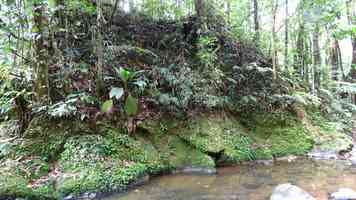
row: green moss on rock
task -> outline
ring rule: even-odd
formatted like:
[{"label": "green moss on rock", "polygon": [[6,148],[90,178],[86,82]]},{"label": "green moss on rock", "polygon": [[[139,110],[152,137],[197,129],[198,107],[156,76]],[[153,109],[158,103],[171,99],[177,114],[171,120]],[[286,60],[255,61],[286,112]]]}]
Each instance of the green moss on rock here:
[{"label": "green moss on rock", "polygon": [[256,159],[270,159],[274,157],[279,157],[289,155],[305,155],[313,146],[313,141],[309,131],[305,128],[301,121],[289,113],[263,113],[263,114],[250,115],[248,119],[250,123],[251,132],[250,136],[252,139],[255,147]]},{"label": "green moss on rock", "polygon": [[195,148],[205,153],[212,154],[223,154],[222,156],[226,157],[225,161],[229,161],[236,162],[243,160],[250,160],[254,159],[254,155],[250,147],[250,140],[246,132],[240,124],[238,120],[232,116],[228,116],[224,114],[215,114],[211,115],[203,115],[196,118],[187,122],[186,126],[178,130],[177,134]]},{"label": "green moss on rock", "polygon": [[[280,112],[278,113],[253,113],[239,118],[223,113],[203,114],[186,121],[168,118],[163,120],[157,119],[145,121],[138,125],[136,133],[128,136],[121,128],[113,127],[107,124],[102,124],[97,133],[93,133],[86,124],[75,122],[57,122],[41,118],[36,118],[32,121],[21,142],[15,140],[11,156],[7,156],[2,161],[3,166],[0,170],[0,196],[21,197],[36,199],[59,199],[71,194],[77,196],[87,192],[103,192],[118,191],[125,188],[147,174],[156,174],[164,171],[188,168],[211,169],[215,167],[215,162],[232,163],[237,163],[244,160],[267,159],[288,155],[303,155],[313,147],[314,141],[326,144],[326,140],[318,140],[318,136],[325,134],[325,138],[339,139],[343,137],[334,134],[336,129],[332,128],[322,121],[319,125],[310,123],[311,119],[305,117],[301,118],[288,112]],[[59,177],[53,178],[50,175],[58,164]],[[20,163],[16,158],[21,158]]]},{"label": "green moss on rock", "polygon": [[315,142],[315,145],[313,151],[327,152],[331,152],[338,153],[342,151],[347,151],[352,147],[353,143],[351,136],[342,132],[344,131],[337,128],[338,124],[330,121],[325,118],[321,113],[315,110],[308,110],[304,123],[307,129],[310,130],[312,138]]},{"label": "green moss on rock", "polygon": [[52,180],[48,180],[34,184],[31,172],[28,172],[27,176],[23,174],[25,170],[21,164],[14,161],[8,161],[1,166],[0,173],[0,197],[13,197],[24,198],[32,200],[42,200],[57,199],[58,197],[56,192],[54,189],[54,185]]}]

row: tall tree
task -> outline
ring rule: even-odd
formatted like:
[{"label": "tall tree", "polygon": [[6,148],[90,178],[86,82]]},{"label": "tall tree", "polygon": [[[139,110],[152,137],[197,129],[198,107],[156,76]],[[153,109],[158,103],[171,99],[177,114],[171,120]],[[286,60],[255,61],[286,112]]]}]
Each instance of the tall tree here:
[{"label": "tall tree", "polygon": [[305,0],[303,0],[299,3],[298,8],[298,23],[299,23],[296,36],[296,53],[294,56],[294,70],[299,76],[305,78],[303,79],[308,80],[306,71],[308,71],[306,63],[307,58],[306,54],[308,53],[306,52],[307,46],[305,40],[306,31],[305,28],[306,23],[305,22],[304,8]]},{"label": "tall tree", "polygon": [[104,92],[103,68],[104,63],[103,41],[103,37],[102,32],[104,28],[103,23],[103,18],[102,1],[98,0],[96,10],[97,11],[96,30],[96,36],[95,40],[96,46],[96,54],[97,58],[96,69],[93,71],[96,72],[95,79],[95,83],[96,93],[100,96],[102,96]]},{"label": "tall tree", "polygon": [[[351,31],[352,50],[352,58],[350,74],[349,73],[350,78],[354,81],[356,81],[356,33],[355,31]],[[356,26],[356,5],[355,0],[349,0],[346,2],[347,14],[348,22],[351,27]]]},{"label": "tall tree", "polygon": [[315,25],[312,35],[313,51],[313,59],[314,73],[313,92],[314,90],[315,89],[319,90],[321,83],[321,55],[319,42],[320,26],[318,22],[316,22]]},{"label": "tall tree", "polygon": [[49,40],[48,19],[46,15],[46,4],[42,2],[37,1],[33,6],[33,21],[35,33],[34,46],[35,61],[34,67],[35,93],[37,97],[37,101],[47,103],[50,101],[49,90],[48,67],[49,63],[49,44],[50,44]]},{"label": "tall tree", "polygon": [[276,30],[277,20],[277,15],[279,3],[278,0],[274,0],[273,2],[272,9],[272,42],[271,40],[272,46],[272,56],[273,72],[273,78],[276,79],[277,77],[277,64],[278,66],[277,57],[277,34]]},{"label": "tall tree", "polygon": [[284,52],[284,64],[286,68],[288,67],[289,63],[288,57],[289,39],[289,4],[288,0],[285,0],[285,29]]},{"label": "tall tree", "polygon": [[257,47],[259,44],[260,36],[260,32],[259,28],[260,30],[259,19],[259,15],[258,0],[253,0],[253,6],[254,10],[253,8],[254,24],[254,32],[255,30],[254,40],[256,44]]},{"label": "tall tree", "polygon": [[206,13],[205,12],[205,1],[203,0],[195,0],[195,8],[197,16],[199,19],[199,20],[203,21],[203,17],[204,18]]},{"label": "tall tree", "polygon": [[331,74],[332,80],[337,81],[339,80],[339,72],[340,74],[339,66],[340,68],[339,61],[339,45],[338,41],[334,38],[332,40],[330,56],[331,70]]}]

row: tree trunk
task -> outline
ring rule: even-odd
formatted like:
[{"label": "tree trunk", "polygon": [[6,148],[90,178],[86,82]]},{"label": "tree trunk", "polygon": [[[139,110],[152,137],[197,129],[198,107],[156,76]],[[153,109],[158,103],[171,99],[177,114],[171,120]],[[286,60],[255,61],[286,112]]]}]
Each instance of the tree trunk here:
[{"label": "tree trunk", "polygon": [[343,82],[345,79],[346,81],[345,73],[343,65],[343,61],[340,47],[339,43],[337,40],[337,45],[336,45],[338,56],[338,61],[339,67],[342,77]]},{"label": "tree trunk", "polygon": [[277,50],[276,45],[277,41],[276,24],[276,19],[278,8],[278,0],[274,0],[274,4],[272,8],[272,15],[273,19],[272,30],[272,55],[273,73],[273,78],[276,79],[277,77],[277,70],[278,72],[277,65]]},{"label": "tree trunk", "polygon": [[353,37],[352,40],[352,60],[350,74],[350,78],[351,78],[353,82],[356,82],[356,37]]},{"label": "tree trunk", "polygon": [[231,1],[227,0],[226,3],[226,7],[227,17],[227,21],[230,25],[231,21]]},{"label": "tree trunk", "polygon": [[46,10],[46,6],[41,3],[35,3],[33,9],[33,14],[34,28],[36,32],[34,43],[35,57],[34,74],[35,86],[34,88],[38,102],[47,103],[50,101],[49,93],[48,64],[49,55],[48,51],[49,47],[49,39],[48,20],[46,14],[45,16]]},{"label": "tree trunk", "polygon": [[318,23],[316,23],[315,26],[313,33],[313,52],[314,72],[314,83],[313,92],[316,88],[317,91],[320,87],[321,83],[321,57],[319,41],[320,27]]},{"label": "tree trunk", "polygon": [[204,0],[195,0],[195,8],[197,16],[201,22],[202,21],[203,21],[202,17],[203,19],[205,15],[205,7]]},{"label": "tree trunk", "polygon": [[331,67],[331,74],[332,80],[337,81],[339,80],[339,59],[338,46],[339,46],[338,42],[334,37],[332,42],[331,49],[331,53],[330,57]]},{"label": "tree trunk", "polygon": [[103,40],[102,31],[104,27],[103,26],[102,20],[103,16],[102,9],[102,5],[101,1],[97,1],[97,19],[96,23],[97,26],[95,42],[96,44],[96,54],[97,58],[96,69],[94,69],[95,75],[96,73],[95,80],[95,84],[96,94],[100,97],[104,95],[104,90],[103,71],[104,54],[103,51]]},{"label": "tree trunk", "polygon": [[305,62],[306,64],[305,57],[305,32],[305,28],[304,9],[304,0],[302,0],[302,1],[299,6],[302,7],[298,9],[300,9],[302,14],[299,17],[299,28],[296,41],[296,51],[294,63],[294,69],[295,73],[301,77],[304,77],[305,79],[305,67],[306,69]]},{"label": "tree trunk", "polygon": [[[356,82],[356,33],[352,32],[351,34],[352,46],[352,58],[351,67],[350,71],[349,78],[352,82]],[[346,2],[347,14],[348,22],[350,26],[356,25],[356,19],[355,21],[356,15],[356,4],[354,0],[350,0]]]},{"label": "tree trunk", "polygon": [[285,0],[285,42],[284,47],[285,45],[284,50],[285,50],[284,55],[285,63],[284,61],[285,68],[288,68],[289,63],[288,56],[289,37],[289,10],[288,6],[289,6],[288,0]]},{"label": "tree trunk", "polygon": [[259,25],[259,19],[258,0],[253,0],[253,4],[254,10],[253,9],[254,17],[254,32],[255,30],[254,40],[257,47],[259,46],[260,35],[259,28],[260,30]]}]

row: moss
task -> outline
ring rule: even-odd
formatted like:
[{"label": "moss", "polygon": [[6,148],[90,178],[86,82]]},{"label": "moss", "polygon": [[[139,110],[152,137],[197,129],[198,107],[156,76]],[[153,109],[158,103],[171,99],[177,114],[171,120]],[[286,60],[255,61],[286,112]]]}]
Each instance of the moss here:
[{"label": "moss", "polygon": [[187,144],[181,139],[177,137],[171,137],[169,143],[169,153],[170,151],[169,160],[169,165],[173,168],[178,169],[184,167],[196,167],[209,168],[213,168],[215,167],[215,163],[213,159],[209,156],[196,149],[195,149]]},{"label": "moss", "polygon": [[252,126],[250,127],[252,131],[251,132],[250,136],[254,143],[256,159],[270,159],[274,157],[278,157],[288,155],[303,155],[309,151],[313,146],[313,140],[310,133],[298,119],[288,112],[282,113],[263,113],[252,115],[248,118]]},{"label": "moss", "polygon": [[9,168],[2,166],[2,169],[0,171],[0,197],[16,197],[29,199],[38,200],[57,199],[58,197],[55,191],[53,186],[53,182],[49,181],[46,181],[42,183],[32,186],[29,177],[16,173],[16,170],[13,170],[13,168]]},{"label": "moss", "polygon": [[152,151],[154,156],[158,156],[161,164],[158,166],[162,166],[157,170],[178,169],[184,167],[192,167],[213,168],[215,165],[214,160],[209,156],[201,151],[194,148],[187,143],[176,135],[175,130],[180,124],[178,120],[172,119],[169,120],[164,119],[155,121],[149,120],[144,122],[139,125],[139,132],[137,133],[138,137],[142,143],[149,143],[148,148],[152,147],[156,149],[154,151],[150,150],[146,152],[152,155]]},{"label": "moss", "polygon": [[343,132],[343,130],[338,130],[337,128],[338,124],[331,122],[324,117],[323,114],[318,111],[314,110],[308,110],[307,113],[305,120],[304,118],[304,123],[306,127],[310,131],[314,141],[315,141],[315,145],[314,150],[321,151],[330,152],[334,152],[339,153],[340,151],[344,151],[349,150],[353,143],[351,137]]},{"label": "moss", "polygon": [[26,156],[38,156],[49,161],[56,160],[58,156],[61,152],[65,143],[67,138],[74,135],[79,135],[84,134],[91,133],[91,131],[86,123],[74,121],[66,120],[52,120],[45,117],[35,117],[31,122],[29,126],[26,130],[20,144],[16,148],[13,153],[13,157]]},{"label": "moss", "polygon": [[[33,197],[39,199],[61,198],[70,194],[77,196],[86,192],[109,192],[123,189],[146,174],[156,174],[167,170],[180,169],[186,167],[215,168],[215,161],[235,163],[243,160],[264,159],[271,159],[278,156],[291,155],[302,155],[312,148],[314,137],[310,127],[318,127],[314,124],[308,124],[304,121],[287,112],[278,113],[255,113],[239,118],[225,114],[203,114],[187,121],[181,121],[169,118],[162,120],[157,119],[146,121],[138,125],[136,134],[128,135],[120,128],[103,125],[99,127],[100,134],[91,134],[84,124],[74,128],[73,123],[64,125],[39,120],[32,122],[25,135],[25,141],[17,146],[16,156],[22,156],[23,161],[14,164],[16,168],[8,167],[10,174],[0,176],[0,196]],[[56,188],[54,188],[54,181],[49,178],[34,187],[29,188],[29,184],[48,176],[50,172],[50,157],[54,158],[58,163],[61,174],[56,183]],[[333,132],[331,128],[322,121],[323,125],[319,127],[322,132]]]},{"label": "moss", "polygon": [[151,155],[155,152],[149,152],[152,148],[127,135],[111,130],[106,136],[92,135],[71,137],[67,141],[64,147],[65,149],[59,161],[60,166],[64,174],[61,179],[59,186],[59,190],[62,195],[73,194],[78,195],[85,192],[107,192],[121,188],[122,189],[130,183],[134,181],[148,171],[159,167],[159,161]]},{"label": "moss", "polygon": [[194,147],[205,153],[212,154],[224,154],[221,156],[226,157],[226,161],[237,162],[243,160],[250,160],[254,159],[253,153],[250,147],[250,140],[245,131],[236,118],[224,114],[202,115],[194,119],[187,122],[186,127],[181,128],[177,132],[178,135],[185,140]]}]

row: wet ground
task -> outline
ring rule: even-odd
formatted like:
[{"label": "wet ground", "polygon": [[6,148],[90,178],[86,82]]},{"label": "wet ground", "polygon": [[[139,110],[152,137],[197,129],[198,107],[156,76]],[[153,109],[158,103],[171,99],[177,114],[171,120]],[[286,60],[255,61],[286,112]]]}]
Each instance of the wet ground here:
[{"label": "wet ground", "polygon": [[273,188],[279,184],[288,182],[296,185],[302,188],[319,200],[326,200],[329,193],[337,191],[340,188],[348,188],[356,190],[356,167],[351,167],[346,161],[316,161],[304,159],[291,162],[283,161],[277,162],[272,165],[245,165],[233,167],[220,168],[216,175],[203,176],[201,175],[182,175],[184,174],[169,175],[155,178],[145,185],[137,188],[127,193],[108,198],[105,200],[265,200],[270,198]]}]

